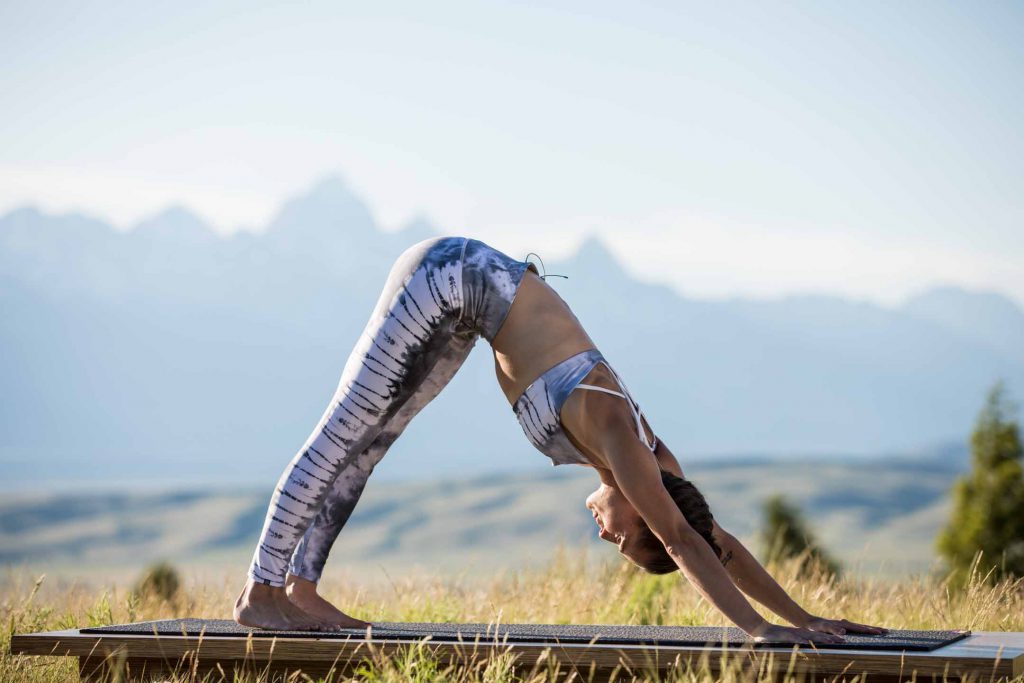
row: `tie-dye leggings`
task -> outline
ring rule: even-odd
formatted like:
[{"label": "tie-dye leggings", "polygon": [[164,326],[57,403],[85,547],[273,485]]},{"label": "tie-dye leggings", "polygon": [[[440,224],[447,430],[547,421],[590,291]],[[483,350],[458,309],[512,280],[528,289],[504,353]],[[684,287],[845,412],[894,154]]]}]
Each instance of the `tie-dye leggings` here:
[{"label": "tie-dye leggings", "polygon": [[414,416],[444,388],[465,360],[479,335],[491,342],[503,323],[527,268],[537,271],[534,265],[517,261],[479,241],[460,237],[439,237],[414,244],[397,259],[371,316],[344,367],[336,392],[315,429],[282,474],[271,499],[265,523],[248,573],[254,580],[275,586],[284,586],[286,571],[311,581],[318,581],[331,546],[353,511],[372,470]]}]

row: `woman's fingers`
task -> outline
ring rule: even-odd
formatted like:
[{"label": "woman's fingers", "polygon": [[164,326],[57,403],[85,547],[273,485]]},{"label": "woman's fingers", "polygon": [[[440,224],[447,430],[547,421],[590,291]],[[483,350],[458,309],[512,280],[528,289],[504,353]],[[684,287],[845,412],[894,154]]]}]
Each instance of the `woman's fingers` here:
[{"label": "woman's fingers", "polygon": [[843,638],[824,631],[815,631],[807,629],[802,629],[801,635],[816,642],[829,643],[840,643],[845,642]]},{"label": "woman's fingers", "polygon": [[810,623],[815,631],[823,632],[838,635],[845,635],[848,633],[861,633],[875,635],[882,635],[886,634],[890,631],[884,627],[868,625],[850,621],[846,619],[831,619],[817,618]]},{"label": "woman's fingers", "polygon": [[842,637],[819,630],[797,627],[785,627],[773,625],[766,631],[754,639],[760,642],[784,642],[809,645],[816,643],[824,645],[846,642]]},{"label": "woman's fingers", "polygon": [[809,625],[810,629],[815,632],[828,633],[835,635],[845,635],[845,624],[838,620],[822,619],[817,619]]},{"label": "woman's fingers", "polygon": [[843,619],[842,623],[848,630],[857,632],[877,634],[884,634],[889,632],[887,628],[856,623]]}]

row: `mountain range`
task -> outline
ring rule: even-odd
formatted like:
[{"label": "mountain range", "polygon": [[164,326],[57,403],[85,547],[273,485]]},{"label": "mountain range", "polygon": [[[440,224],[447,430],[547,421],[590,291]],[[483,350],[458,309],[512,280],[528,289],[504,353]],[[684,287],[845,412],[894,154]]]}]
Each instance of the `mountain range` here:
[{"label": "mountain range", "polygon": [[[269,488],[323,413],[350,349],[363,326],[394,258],[411,243],[445,232],[420,218],[399,231],[381,231],[366,204],[335,176],[286,203],[263,230],[221,236],[185,207],[171,207],[125,232],[84,214],[50,215],[28,206],[0,216],[0,384],[5,392],[0,418],[0,462],[8,487],[258,483]],[[1024,311],[1005,295],[949,287],[933,288],[893,308],[822,294],[771,299],[701,300],[632,274],[598,237],[590,237],[566,260],[545,259],[548,271],[569,277],[547,279],[569,304],[641,403],[656,431],[681,459],[726,459],[753,454],[849,459],[892,452],[963,458],[963,445],[988,387],[1000,377],[1018,396],[1024,386]],[[384,479],[424,479],[548,468],[548,461],[528,445],[495,383],[489,349],[483,341],[448,388],[416,418],[378,469]]]}]

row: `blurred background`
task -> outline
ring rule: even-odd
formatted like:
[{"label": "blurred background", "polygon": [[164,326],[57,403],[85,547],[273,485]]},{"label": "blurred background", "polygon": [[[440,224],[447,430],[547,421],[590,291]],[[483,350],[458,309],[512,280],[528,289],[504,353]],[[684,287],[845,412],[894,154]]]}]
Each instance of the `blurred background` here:
[{"label": "blurred background", "polygon": [[[192,571],[245,571],[275,481],[322,414],[395,256],[412,243],[437,234],[472,235],[520,259],[539,253],[553,286],[574,309],[728,530],[753,541],[784,499],[835,559],[868,574],[904,575],[936,566],[935,536],[951,514],[953,482],[972,467],[969,434],[992,386],[1003,381],[1003,421],[1018,419],[1012,397],[1024,394],[1024,147],[1023,10],[1013,3],[331,3],[5,3],[0,9],[0,564],[78,576],[118,574],[163,558]],[[582,502],[598,479],[585,468],[553,467],[527,443],[494,379],[489,348],[481,342],[450,386],[413,423],[377,469],[328,566],[372,577],[412,570],[487,572],[547,558],[560,543],[611,558]]]}]

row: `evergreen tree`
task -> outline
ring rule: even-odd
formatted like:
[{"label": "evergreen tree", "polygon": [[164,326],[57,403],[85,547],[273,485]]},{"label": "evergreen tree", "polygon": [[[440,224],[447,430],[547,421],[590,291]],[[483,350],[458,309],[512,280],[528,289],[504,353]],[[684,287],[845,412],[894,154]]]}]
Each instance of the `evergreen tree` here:
[{"label": "evergreen tree", "polygon": [[971,437],[972,471],[957,480],[953,488],[953,509],[949,523],[936,540],[937,549],[947,561],[955,582],[964,580],[977,556],[977,570],[982,577],[988,576],[990,581],[1024,576],[1024,457],[1018,424],[1014,417],[1016,409],[1008,399],[1002,382],[997,382],[990,390]]},{"label": "evergreen tree", "polygon": [[800,573],[807,573],[816,568],[837,576],[841,573],[841,565],[821,545],[810,531],[799,510],[782,496],[777,494],[770,497],[763,503],[763,525],[760,532],[760,539],[765,562],[775,562],[801,556]]}]

